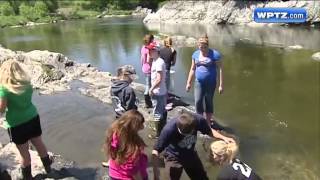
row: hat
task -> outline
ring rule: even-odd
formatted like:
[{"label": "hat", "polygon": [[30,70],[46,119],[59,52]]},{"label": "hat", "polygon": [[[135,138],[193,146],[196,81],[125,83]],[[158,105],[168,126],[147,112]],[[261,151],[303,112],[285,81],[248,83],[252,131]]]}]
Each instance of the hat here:
[{"label": "hat", "polygon": [[131,65],[124,65],[118,68],[118,77],[120,74],[129,75],[135,75],[134,78],[137,79],[138,77],[136,74],[135,68]]},{"label": "hat", "polygon": [[150,50],[155,50],[160,51],[160,45],[159,44],[155,42],[151,42],[150,44],[145,47]]}]

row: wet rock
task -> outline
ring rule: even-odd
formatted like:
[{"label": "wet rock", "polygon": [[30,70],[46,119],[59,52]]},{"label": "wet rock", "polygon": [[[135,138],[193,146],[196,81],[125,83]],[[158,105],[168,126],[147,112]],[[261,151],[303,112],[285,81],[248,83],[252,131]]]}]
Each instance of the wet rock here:
[{"label": "wet rock", "polygon": [[320,52],[316,52],[318,53],[314,53],[312,56],[312,59],[316,61],[319,61],[320,63]]},{"label": "wet rock", "polygon": [[273,1],[244,1],[226,0],[224,1],[169,1],[164,5],[155,13],[151,13],[146,16],[143,22],[148,24],[151,23],[194,23],[196,22],[208,24],[251,24],[251,26],[258,23],[255,23],[252,17],[253,10],[258,7],[288,7],[297,8],[301,7],[305,8],[308,13],[307,23],[312,24],[320,22],[320,2],[318,1]]},{"label": "wet rock", "polygon": [[294,46],[289,46],[285,49],[294,50],[299,50],[304,48],[300,45],[292,45]]},{"label": "wet rock", "polygon": [[152,12],[152,10],[147,8],[144,8],[140,6],[137,6],[136,8],[132,13],[133,16],[142,16],[140,17],[146,16]]}]

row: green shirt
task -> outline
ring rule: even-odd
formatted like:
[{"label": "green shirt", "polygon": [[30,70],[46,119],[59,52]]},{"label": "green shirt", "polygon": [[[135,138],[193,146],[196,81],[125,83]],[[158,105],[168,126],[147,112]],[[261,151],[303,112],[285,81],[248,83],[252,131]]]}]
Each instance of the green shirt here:
[{"label": "green shirt", "polygon": [[4,87],[0,85],[0,99],[5,99],[7,100],[6,119],[5,124],[4,124],[6,128],[10,128],[15,127],[30,120],[36,116],[38,115],[37,109],[36,108],[32,103],[32,96],[33,90],[31,85],[27,87],[25,91],[21,94],[15,94],[9,91]]}]

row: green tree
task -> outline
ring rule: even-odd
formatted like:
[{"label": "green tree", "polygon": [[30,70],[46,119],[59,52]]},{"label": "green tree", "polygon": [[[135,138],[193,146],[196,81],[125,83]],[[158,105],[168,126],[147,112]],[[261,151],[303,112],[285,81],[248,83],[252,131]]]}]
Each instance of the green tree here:
[{"label": "green tree", "polygon": [[42,1],[38,1],[36,2],[35,2],[34,6],[34,10],[35,16],[40,17],[38,18],[43,17],[47,16],[49,11],[48,12],[48,8],[47,5]]},{"label": "green tree", "polygon": [[14,14],[14,9],[12,7],[9,2],[1,2],[0,5],[0,15],[7,16],[14,15],[15,13]]}]

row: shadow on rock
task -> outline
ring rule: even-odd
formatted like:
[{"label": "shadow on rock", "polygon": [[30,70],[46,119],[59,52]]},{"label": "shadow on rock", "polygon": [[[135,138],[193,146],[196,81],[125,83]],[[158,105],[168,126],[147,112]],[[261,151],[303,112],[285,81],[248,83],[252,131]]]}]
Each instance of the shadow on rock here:
[{"label": "shadow on rock", "polygon": [[85,180],[88,179],[95,179],[96,177],[96,173],[97,169],[93,168],[78,168],[72,167],[74,168],[62,168],[59,170],[52,169],[52,172],[48,174],[39,174],[34,177],[34,180],[51,179],[66,179],[64,178],[73,179]]}]

